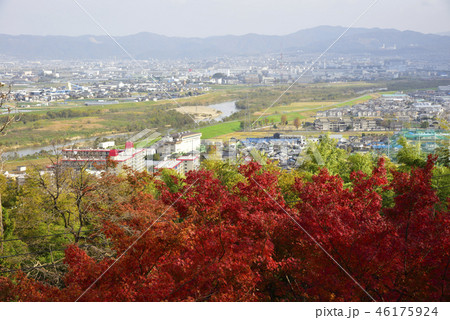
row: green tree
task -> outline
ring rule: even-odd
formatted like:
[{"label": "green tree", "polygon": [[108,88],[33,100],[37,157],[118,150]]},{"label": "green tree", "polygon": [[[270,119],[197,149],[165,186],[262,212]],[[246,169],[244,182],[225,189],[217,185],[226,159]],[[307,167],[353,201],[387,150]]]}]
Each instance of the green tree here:
[{"label": "green tree", "polygon": [[364,174],[369,175],[371,174],[374,167],[375,167],[376,163],[371,154],[367,153],[363,154],[359,153],[355,153],[350,155],[349,154],[348,160],[350,171],[351,172],[353,172],[362,171]]},{"label": "green tree", "polygon": [[176,170],[172,169],[162,169],[160,177],[161,179],[170,191],[170,192],[174,193],[179,191],[185,184],[183,181],[183,175],[179,174]]},{"label": "green tree", "polygon": [[429,123],[427,121],[423,121],[420,125],[420,127],[425,129],[429,127]]},{"label": "green tree", "polygon": [[226,78],[227,76],[223,73],[216,73],[211,77],[214,79]]},{"label": "green tree", "polygon": [[437,192],[437,194],[440,199],[442,203],[447,203],[447,205],[449,204],[446,200],[450,198],[450,168],[440,165],[434,168],[433,173],[433,178],[432,180],[433,186]]},{"label": "green tree", "polygon": [[243,182],[245,179],[243,175],[239,172],[237,164],[233,164],[229,162],[224,161],[204,160],[202,163],[202,168],[209,170],[214,173],[214,177],[220,180],[222,184],[230,190],[234,190],[239,182]]},{"label": "green tree", "polygon": [[398,151],[397,156],[397,162],[404,165],[404,169],[409,169],[412,167],[421,167],[425,166],[426,162],[425,155],[421,153],[420,148],[420,144],[413,145],[409,143],[405,137],[400,137],[397,142],[402,148]]},{"label": "green tree", "polygon": [[443,166],[450,167],[450,145],[447,141],[446,143],[435,150],[435,154],[437,155],[437,162],[438,164]]},{"label": "green tree", "polygon": [[[14,111],[15,107],[10,105],[5,105],[12,100],[11,91],[12,87],[10,85],[5,92],[2,90],[6,85],[0,82],[0,113],[3,113],[6,109],[6,116],[2,117],[0,121],[0,135],[5,135],[9,126],[16,121],[20,120],[20,114]],[[0,247],[0,253],[3,252],[4,244],[3,245],[4,235],[3,210],[2,203],[2,195],[0,190],[0,242],[1,240]],[[0,148],[0,158],[1,160],[2,151]],[[2,166],[0,166],[0,175],[2,172]]]},{"label": "green tree", "polygon": [[346,150],[337,148],[337,141],[329,137],[329,135],[323,135],[317,144],[311,144],[306,151],[306,159],[302,165],[301,168],[311,173],[315,174],[322,168],[327,168],[330,173],[334,175],[339,174],[343,176],[349,176],[349,168],[347,162],[348,154]]}]

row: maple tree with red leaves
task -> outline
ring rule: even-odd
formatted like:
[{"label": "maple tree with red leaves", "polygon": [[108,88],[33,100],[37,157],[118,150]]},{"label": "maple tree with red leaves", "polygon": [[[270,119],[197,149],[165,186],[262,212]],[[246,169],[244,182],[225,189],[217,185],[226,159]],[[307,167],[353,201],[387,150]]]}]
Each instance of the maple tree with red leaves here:
[{"label": "maple tree with red leaves", "polygon": [[[132,191],[125,198],[105,193],[94,209],[102,222],[102,232],[109,240],[115,255],[97,260],[75,245],[67,246],[65,262],[68,268],[62,287],[55,287],[31,279],[20,273],[11,278],[0,278],[0,299],[4,301],[328,301],[449,301],[448,274],[450,245],[449,214],[446,204],[441,203],[431,185],[431,174],[435,159],[429,157],[426,167],[413,169],[410,173],[392,172],[394,179],[389,182],[382,158],[370,176],[357,171],[351,174],[351,186],[346,188],[342,179],[323,169],[310,180],[296,178],[291,191],[299,200],[294,204],[285,203],[278,179],[281,172],[253,163],[239,166],[237,174],[241,176],[233,187],[226,186],[211,170],[192,171],[183,179],[173,179],[176,189],[147,174],[138,174],[114,180],[126,179]],[[386,205],[383,200],[389,192],[394,194],[391,205]]]}]

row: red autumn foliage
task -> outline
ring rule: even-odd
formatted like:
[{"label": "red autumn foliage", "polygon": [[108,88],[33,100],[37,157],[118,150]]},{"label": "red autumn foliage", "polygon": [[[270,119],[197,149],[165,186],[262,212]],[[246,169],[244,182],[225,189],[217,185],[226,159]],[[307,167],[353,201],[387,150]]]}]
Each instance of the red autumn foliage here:
[{"label": "red autumn foliage", "polygon": [[[246,178],[230,191],[209,171],[190,172],[177,192],[172,192],[163,184],[157,183],[160,194],[159,200],[145,192],[145,184],[151,181],[146,175],[128,181],[137,189],[130,199],[96,208],[103,219],[103,232],[110,240],[117,257],[96,261],[75,245],[67,247],[65,263],[68,267],[63,288],[50,287],[19,274],[13,279],[0,278],[0,298],[4,301],[75,301],[81,296],[80,301],[369,301],[373,298],[378,301],[448,301],[450,297],[448,288],[449,244],[449,212],[443,209],[431,185],[431,174],[433,159],[429,157],[427,167],[415,169],[410,173],[393,172],[394,180],[388,183],[382,158],[370,177],[358,172],[352,174],[352,186],[345,189],[341,177],[331,175],[324,169],[309,182],[297,179],[293,187],[300,200],[292,207],[285,203],[279,187],[277,173],[267,171],[256,163],[240,166],[239,171]],[[384,208],[382,194],[391,190],[395,192],[393,207]]]}]

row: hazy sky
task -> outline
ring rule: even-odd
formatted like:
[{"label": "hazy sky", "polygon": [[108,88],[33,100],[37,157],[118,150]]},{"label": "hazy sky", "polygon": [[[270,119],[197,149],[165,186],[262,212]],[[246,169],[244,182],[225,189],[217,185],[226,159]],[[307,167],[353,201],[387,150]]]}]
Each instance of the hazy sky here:
[{"label": "hazy sky", "polygon": [[[321,25],[332,25],[349,26],[374,0],[77,0],[113,35],[127,35],[144,31],[171,36],[204,37],[214,35],[257,33],[262,34],[288,34],[299,30]],[[72,0],[0,0],[0,34],[65,35],[104,34]],[[450,0],[380,0],[357,24],[356,27],[376,27],[418,31],[426,33],[450,32]]]}]

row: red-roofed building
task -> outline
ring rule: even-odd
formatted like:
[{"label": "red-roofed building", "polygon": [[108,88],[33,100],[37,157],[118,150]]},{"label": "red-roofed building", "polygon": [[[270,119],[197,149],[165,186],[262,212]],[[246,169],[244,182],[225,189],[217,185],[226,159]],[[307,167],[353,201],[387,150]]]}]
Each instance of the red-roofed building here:
[{"label": "red-roofed building", "polygon": [[155,170],[170,169],[172,169],[185,174],[190,171],[192,170],[196,170],[199,168],[200,164],[200,157],[197,155],[191,155],[187,156],[181,157],[175,160],[171,160],[161,161],[156,167],[155,165]]},{"label": "red-roofed building", "polygon": [[68,168],[73,168],[78,169],[83,168],[91,170],[104,170],[108,161],[109,161],[115,164],[116,170],[120,171],[125,166],[134,170],[139,171],[145,170],[145,149],[135,149],[132,142],[127,142],[124,150],[114,149],[62,149],[62,158],[60,162],[61,166]]}]

